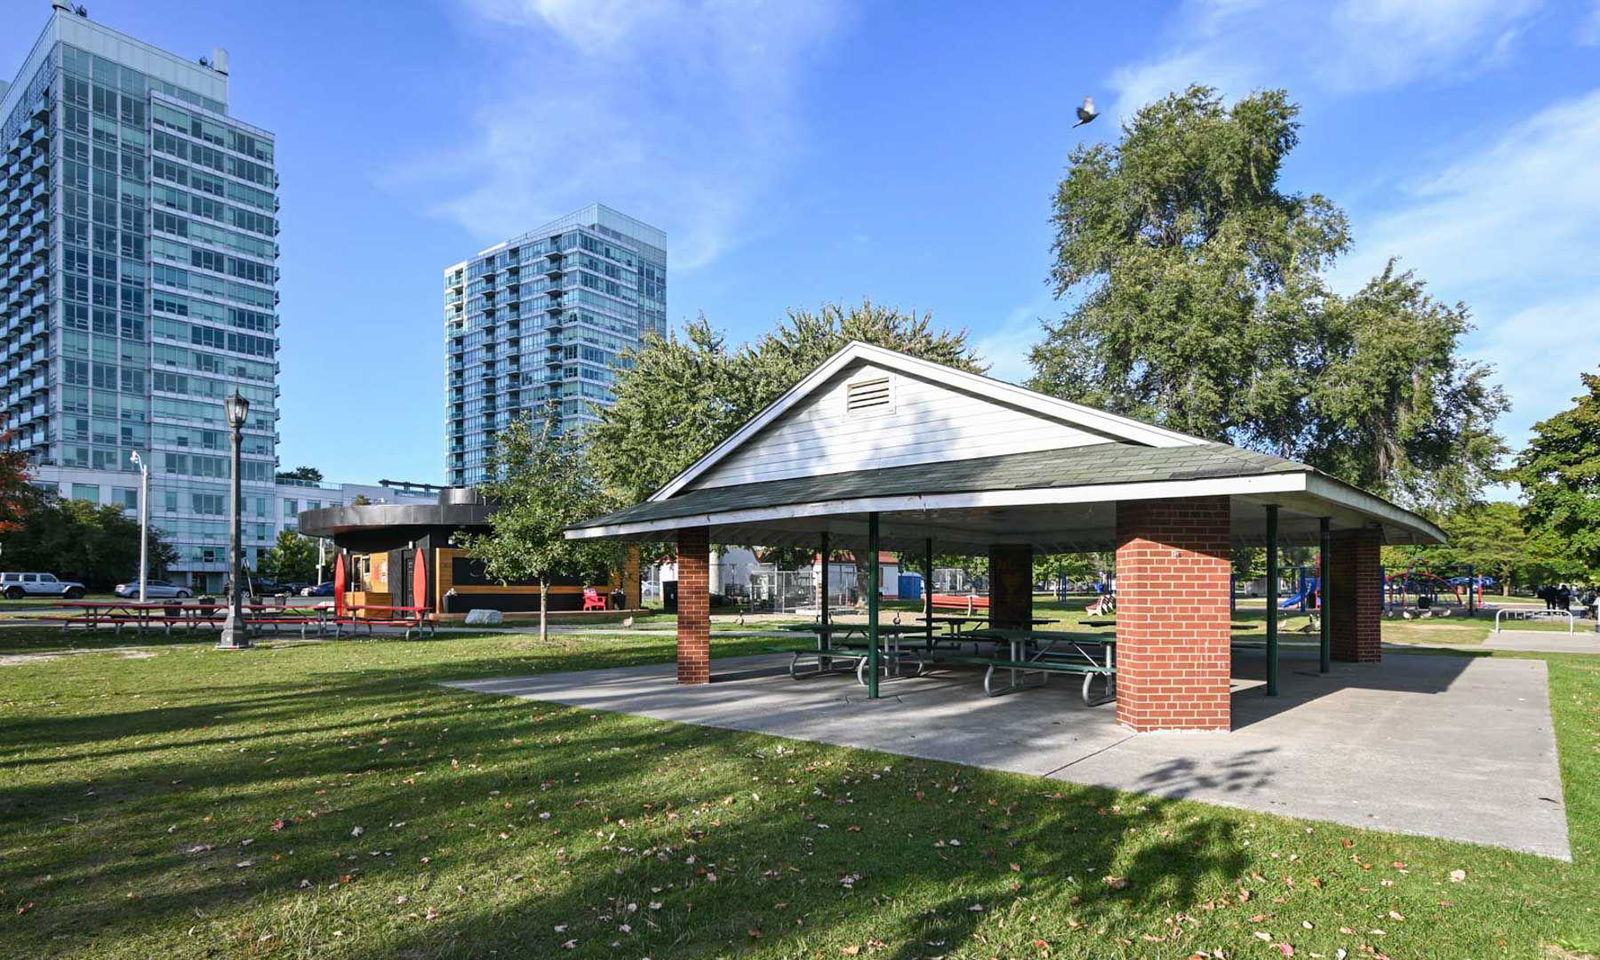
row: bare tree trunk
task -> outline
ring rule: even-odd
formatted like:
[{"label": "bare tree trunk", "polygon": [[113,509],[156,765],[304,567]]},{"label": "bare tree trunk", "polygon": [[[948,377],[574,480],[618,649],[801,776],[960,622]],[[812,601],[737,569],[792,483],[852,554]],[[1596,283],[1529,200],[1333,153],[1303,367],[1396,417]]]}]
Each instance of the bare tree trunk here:
[{"label": "bare tree trunk", "polygon": [[542,577],[539,582],[540,600],[539,634],[541,643],[547,642],[549,637],[548,628],[548,582]]}]

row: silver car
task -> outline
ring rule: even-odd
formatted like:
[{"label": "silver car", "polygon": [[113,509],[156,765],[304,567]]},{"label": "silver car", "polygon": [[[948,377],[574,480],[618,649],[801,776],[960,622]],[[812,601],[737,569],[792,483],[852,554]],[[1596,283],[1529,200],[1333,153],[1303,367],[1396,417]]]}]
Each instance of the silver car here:
[{"label": "silver car", "polygon": [[17,600],[29,597],[60,597],[68,599],[81,599],[87,590],[82,583],[60,580],[52,573],[38,573],[7,572],[0,574],[0,592],[6,599]]},{"label": "silver car", "polygon": [[[149,579],[146,583],[146,599],[186,599],[192,595],[189,588],[163,580]],[[119,598],[136,598],[139,593],[138,580],[133,582],[118,584],[113,591]]]}]

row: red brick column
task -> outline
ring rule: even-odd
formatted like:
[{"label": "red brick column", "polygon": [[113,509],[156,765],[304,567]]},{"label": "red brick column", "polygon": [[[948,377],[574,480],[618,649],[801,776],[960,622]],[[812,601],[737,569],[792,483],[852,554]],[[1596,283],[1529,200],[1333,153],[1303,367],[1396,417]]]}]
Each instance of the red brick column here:
[{"label": "red brick column", "polygon": [[991,545],[989,553],[989,575],[990,625],[998,629],[1030,629],[1032,624],[1032,547],[1027,544]]},{"label": "red brick column", "polygon": [[702,684],[710,681],[709,602],[709,549],[708,528],[701,527],[680,530],[677,537],[678,550],[677,679],[680,684]]},{"label": "red brick column", "polygon": [[1381,658],[1382,600],[1381,540],[1377,530],[1335,531],[1331,540],[1328,598],[1331,655],[1333,660],[1345,662],[1379,662]]},{"label": "red brick column", "polygon": [[1228,497],[1118,502],[1117,509],[1117,721],[1135,730],[1230,730],[1230,510]]}]

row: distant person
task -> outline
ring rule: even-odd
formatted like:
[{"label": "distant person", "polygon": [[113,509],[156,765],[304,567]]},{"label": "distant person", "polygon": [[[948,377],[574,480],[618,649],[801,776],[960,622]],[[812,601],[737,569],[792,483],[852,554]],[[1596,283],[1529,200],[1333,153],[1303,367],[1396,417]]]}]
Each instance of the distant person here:
[{"label": "distant person", "polygon": [[1557,608],[1561,611],[1566,612],[1570,612],[1572,593],[1570,585],[1562,583],[1556,592]]}]

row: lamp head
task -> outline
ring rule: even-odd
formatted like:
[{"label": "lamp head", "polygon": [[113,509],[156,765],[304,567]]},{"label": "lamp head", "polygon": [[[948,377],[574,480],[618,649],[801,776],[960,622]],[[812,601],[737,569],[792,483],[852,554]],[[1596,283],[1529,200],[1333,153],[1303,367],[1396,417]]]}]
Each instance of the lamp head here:
[{"label": "lamp head", "polygon": [[142,459],[140,453],[136,450],[130,452],[129,459],[131,463],[137,466],[142,465]]},{"label": "lamp head", "polygon": [[246,420],[249,409],[249,401],[236,389],[233,394],[225,398],[225,409],[227,421],[230,427],[236,430],[241,429]]}]

